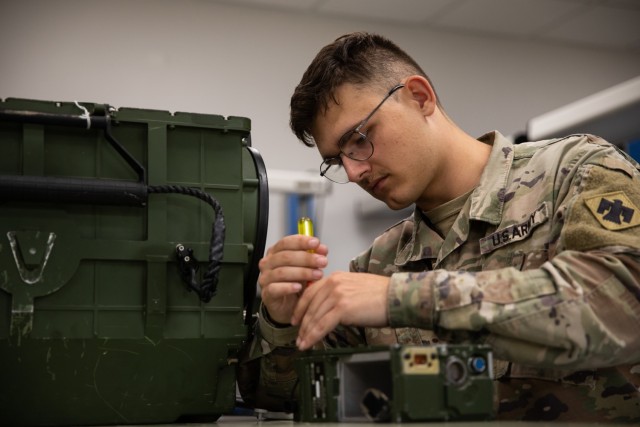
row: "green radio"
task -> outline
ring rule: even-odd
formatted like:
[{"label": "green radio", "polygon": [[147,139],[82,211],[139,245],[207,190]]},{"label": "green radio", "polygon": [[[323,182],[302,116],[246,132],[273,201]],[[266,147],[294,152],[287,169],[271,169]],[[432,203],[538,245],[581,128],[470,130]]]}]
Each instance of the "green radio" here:
[{"label": "green radio", "polygon": [[495,393],[492,378],[492,354],[489,347],[481,345],[443,345],[426,346],[394,346],[387,348],[375,348],[339,349],[304,353],[296,360],[296,369],[299,378],[297,401],[294,416],[296,420],[306,422],[339,422],[382,421],[399,422],[449,420],[487,420],[495,417]]}]

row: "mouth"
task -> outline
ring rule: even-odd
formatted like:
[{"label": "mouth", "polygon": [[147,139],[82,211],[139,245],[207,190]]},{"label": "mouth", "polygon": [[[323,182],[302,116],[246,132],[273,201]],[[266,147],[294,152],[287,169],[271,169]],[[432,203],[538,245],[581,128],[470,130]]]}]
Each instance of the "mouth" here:
[{"label": "mouth", "polygon": [[378,195],[383,189],[385,183],[387,179],[386,175],[371,181],[371,182],[367,187],[367,191],[374,195]]}]

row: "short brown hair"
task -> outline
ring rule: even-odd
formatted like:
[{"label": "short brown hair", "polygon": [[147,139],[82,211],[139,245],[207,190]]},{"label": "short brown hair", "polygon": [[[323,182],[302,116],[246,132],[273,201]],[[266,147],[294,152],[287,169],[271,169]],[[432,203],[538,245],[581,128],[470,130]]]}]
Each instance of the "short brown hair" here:
[{"label": "short brown hair", "polygon": [[320,111],[325,112],[331,100],[337,104],[335,92],[342,84],[367,85],[379,89],[381,93],[387,91],[401,80],[409,75],[421,75],[429,80],[425,72],[410,56],[390,40],[380,35],[361,32],[345,34],[320,50],[303,75],[292,96],[290,106],[290,126],[297,138],[310,147],[316,145],[310,131],[315,117]]}]

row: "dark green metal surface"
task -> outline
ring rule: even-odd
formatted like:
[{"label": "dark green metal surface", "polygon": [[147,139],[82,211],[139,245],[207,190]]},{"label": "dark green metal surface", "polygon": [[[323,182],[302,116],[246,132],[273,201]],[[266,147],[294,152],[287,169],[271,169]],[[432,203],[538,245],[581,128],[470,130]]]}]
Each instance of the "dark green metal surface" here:
[{"label": "dark green metal surface", "polygon": [[[112,135],[145,168],[147,185],[174,185],[199,189],[213,196],[222,205],[226,226],[223,260],[216,295],[206,304],[187,289],[177,271],[175,248],[179,242],[193,249],[202,271],[206,270],[214,211],[199,199],[181,194],[149,194],[146,206],[133,206],[43,202],[37,200],[15,201],[0,200],[0,425],[58,425],[164,423],[195,416],[213,419],[232,410],[235,402],[235,354],[248,333],[244,311],[250,295],[255,294],[255,260],[266,232],[266,222],[259,224],[261,178],[249,149],[250,121],[246,118],[121,108],[110,113]],[[0,119],[0,174],[58,178],[103,179],[137,182],[139,178],[129,164],[110,146],[101,130],[51,124],[25,123]],[[80,116],[84,112],[74,104],[12,99],[0,102],[0,111],[25,111]],[[106,107],[83,103],[90,113]]]},{"label": "dark green metal surface", "polygon": [[296,370],[299,376],[294,418],[298,421],[318,423],[335,422],[345,423],[375,421],[406,422],[477,420],[488,420],[495,417],[496,396],[492,379],[492,355],[489,347],[478,345],[443,345],[429,346],[408,346],[345,348],[303,353],[296,361]]}]

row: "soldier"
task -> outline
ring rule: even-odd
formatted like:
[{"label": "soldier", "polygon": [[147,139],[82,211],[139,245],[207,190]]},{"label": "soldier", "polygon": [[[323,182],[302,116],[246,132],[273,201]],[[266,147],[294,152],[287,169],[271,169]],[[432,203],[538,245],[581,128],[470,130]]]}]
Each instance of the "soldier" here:
[{"label": "soldier", "polygon": [[354,182],[394,210],[416,205],[413,215],[387,229],[366,252],[352,260],[349,271],[323,276],[328,248],[316,238],[299,235],[288,236],[276,243],[259,263],[262,301],[254,337],[240,363],[239,384],[246,401],[259,407],[286,411],[296,382],[292,361],[297,352],[314,347],[450,342],[485,343],[491,345],[497,360],[494,367],[499,400],[498,419],[639,422],[640,418],[640,175],[639,165],[608,142],[589,134],[515,145],[495,131],[476,139],[463,132],[444,112],[430,79],[415,61],[391,41],[379,35],[356,33],[343,36],[321,50],[304,74],[291,99],[291,129],[307,146],[315,146],[322,157],[320,174],[337,183]]}]

